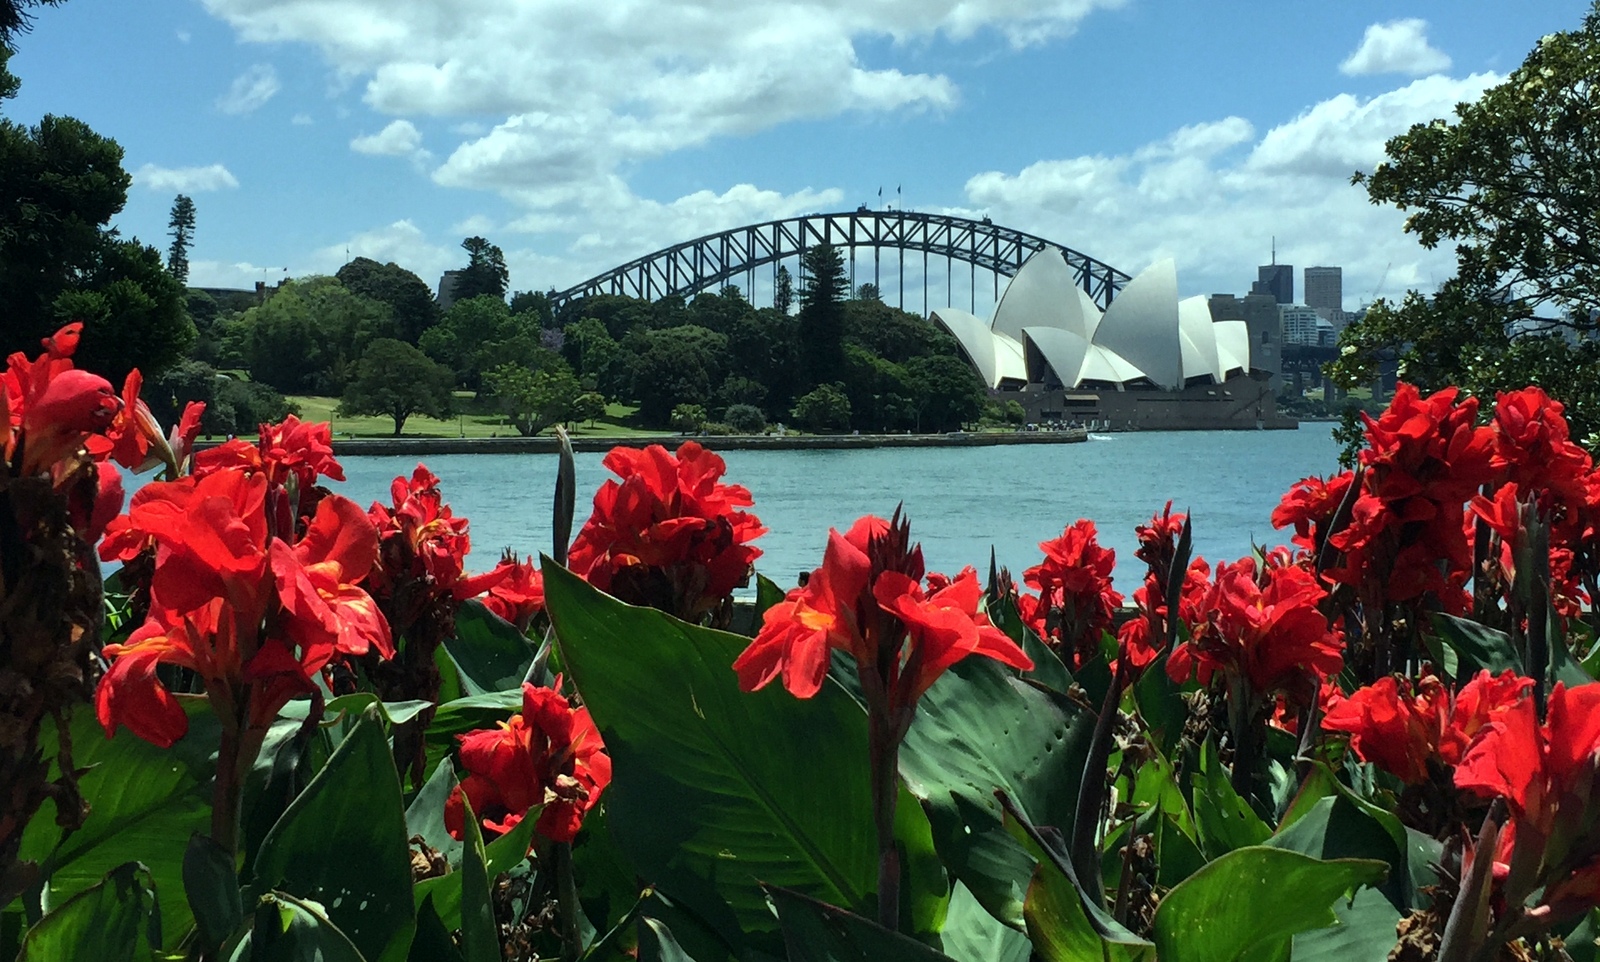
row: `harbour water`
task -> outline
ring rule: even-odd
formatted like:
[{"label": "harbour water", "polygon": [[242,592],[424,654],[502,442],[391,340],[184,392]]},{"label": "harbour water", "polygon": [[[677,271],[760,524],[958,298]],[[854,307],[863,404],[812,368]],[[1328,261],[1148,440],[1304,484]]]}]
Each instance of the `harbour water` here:
[{"label": "harbour water", "polygon": [[[1134,433],[1096,436],[1084,444],[980,448],[913,448],[830,451],[738,451],[725,453],[728,481],[748,486],[756,500],[753,510],[771,531],[757,542],[764,552],[757,569],[784,587],[820,562],[829,527],[845,527],[863,513],[887,515],[902,501],[931,570],[954,572],[967,563],[986,571],[992,545],[1000,562],[1018,573],[1039,560],[1038,542],[1055,536],[1079,517],[1096,521],[1102,543],[1117,550],[1117,587],[1126,594],[1138,585],[1143,567],[1133,558],[1134,530],[1171,499],[1174,510],[1192,513],[1196,554],[1230,561],[1248,555],[1253,545],[1281,544],[1286,533],[1272,530],[1268,517],[1281,496],[1300,477],[1337,471],[1337,449],[1328,424],[1306,424],[1299,431]],[[549,550],[555,456],[530,455],[443,455],[425,459],[455,512],[471,519],[472,569],[490,568],[504,546],[526,554]],[[391,456],[343,458],[347,481],[333,487],[364,505],[388,497],[388,485],[397,474],[409,474],[416,460]],[[576,457],[579,526],[587,515],[594,492],[608,475],[596,453]]]}]

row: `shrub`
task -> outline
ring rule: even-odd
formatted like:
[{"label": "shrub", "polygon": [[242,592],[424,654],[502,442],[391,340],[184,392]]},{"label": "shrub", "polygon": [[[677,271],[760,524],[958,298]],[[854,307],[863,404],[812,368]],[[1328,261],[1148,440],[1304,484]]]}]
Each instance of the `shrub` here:
[{"label": "shrub", "polygon": [[734,432],[749,434],[759,434],[766,428],[766,420],[762,411],[756,406],[749,404],[735,404],[728,407],[723,419]]}]

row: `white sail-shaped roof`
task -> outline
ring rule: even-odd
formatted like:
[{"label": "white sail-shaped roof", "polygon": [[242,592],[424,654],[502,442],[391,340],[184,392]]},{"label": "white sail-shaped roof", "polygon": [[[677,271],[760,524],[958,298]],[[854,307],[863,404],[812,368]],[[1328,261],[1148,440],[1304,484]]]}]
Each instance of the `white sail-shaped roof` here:
[{"label": "white sail-shaped roof", "polygon": [[1015,339],[995,334],[987,323],[970,313],[952,308],[938,308],[932,312],[933,319],[953,335],[988,387],[997,389],[1003,380],[1017,380],[1025,383],[1027,379],[1026,363],[1021,346]]},{"label": "white sail-shaped roof", "polygon": [[1029,257],[1011,280],[996,307],[991,327],[998,334],[1007,335],[1020,342],[1024,327],[1035,323],[1042,318],[1051,318],[1050,326],[1071,331],[1086,339],[1090,336],[1078,300],[1072,293],[1077,289],[1073,272],[1057,248],[1047,246]]},{"label": "white sail-shaped roof", "polygon": [[1220,363],[1224,376],[1234,370],[1242,370],[1247,373],[1250,369],[1250,343],[1247,323],[1242,320],[1227,320],[1214,323]]},{"label": "white sail-shaped roof", "polygon": [[1026,342],[1031,343],[1046,361],[1066,388],[1076,387],[1081,378],[1085,359],[1091,348],[1090,342],[1076,332],[1058,327],[1029,326],[1022,331]]},{"label": "white sail-shaped roof", "polygon": [[1183,366],[1179,327],[1176,270],[1172,259],[1164,259],[1151,266],[1128,283],[1104,314],[1094,336],[1094,343],[1115,353],[1161,388],[1174,389],[1183,387]]},{"label": "white sail-shaped roof", "polygon": [[1183,376],[1186,383],[1189,378],[1209,375],[1215,383],[1221,383],[1225,378],[1225,373],[1220,365],[1215,332],[1207,300],[1203,295],[1185,299],[1179,302],[1179,324],[1183,366]]}]

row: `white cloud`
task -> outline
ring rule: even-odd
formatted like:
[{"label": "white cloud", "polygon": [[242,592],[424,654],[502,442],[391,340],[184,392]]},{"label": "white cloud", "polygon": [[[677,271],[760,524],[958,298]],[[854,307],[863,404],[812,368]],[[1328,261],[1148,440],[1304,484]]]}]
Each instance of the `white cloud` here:
[{"label": "white cloud", "polygon": [[314,123],[313,119],[309,114],[301,112],[294,115],[291,119],[291,124],[298,126],[308,126]]},{"label": "white cloud", "polygon": [[219,163],[203,166],[172,168],[163,167],[147,162],[132,175],[135,183],[150,190],[168,192],[193,193],[235,188],[239,186],[237,179],[225,166]]},{"label": "white cloud", "polygon": [[279,91],[281,86],[275,68],[268,64],[258,64],[249,68],[234,79],[228,91],[217,102],[218,109],[228,114],[248,114],[262,107]]},{"label": "white cloud", "polygon": [[176,30],[176,37],[181,43],[188,44],[192,39],[191,34],[188,30]]},{"label": "white cloud", "polygon": [[1336,264],[1344,267],[1346,303],[1350,308],[1378,293],[1392,297],[1409,287],[1427,288],[1453,272],[1453,256],[1448,250],[1426,251],[1402,231],[1404,215],[1392,207],[1371,205],[1364,190],[1349,183],[1351,173],[1382,161],[1384,142],[1412,124],[1450,115],[1456,103],[1473,100],[1502,77],[1484,73],[1460,79],[1432,76],[1365,101],[1341,94],[1259,135],[1240,117],[1190,126],[1127,154],[1079,156],[1041,161],[1015,172],[989,171],[970,178],[966,186],[968,208],[951,212],[990,216],[997,222],[1051,238],[1134,274],[1162,256],[1176,258],[1184,294],[1245,291],[1254,277],[1249,265],[1265,263],[1272,235],[1277,237],[1279,262],[1297,265]]},{"label": "white cloud", "polygon": [[1422,19],[1408,18],[1367,26],[1361,45],[1338,67],[1342,73],[1351,76],[1387,73],[1400,73],[1418,76],[1447,70],[1451,65],[1451,57],[1429,44],[1426,34],[1428,24]]},{"label": "white cloud", "polygon": [[343,242],[329,245],[312,252],[305,272],[332,274],[350,259],[364,256],[383,263],[394,262],[417,274],[432,285],[444,270],[465,264],[466,255],[457,248],[439,246],[430,242],[422,230],[409,220],[400,220],[386,226],[358,233]]},{"label": "white cloud", "polygon": [[1094,10],[1119,7],[1127,0],[802,0],[755,5],[743,0],[699,0],[693,3],[618,0],[596,7],[592,0],[457,0],[451,3],[394,3],[389,0],[202,0],[211,12],[231,24],[246,42],[302,42],[318,48],[339,80],[363,84],[366,104],[389,116],[450,118],[458,138],[433,176],[442,185],[497,191],[527,204],[543,196],[614,195],[614,179],[637,163],[724,137],[746,135],[794,121],[857,113],[872,115],[951,109],[961,94],[949,77],[936,72],[909,72],[870,62],[869,45],[967,39],[982,35],[1017,47],[1067,35]]},{"label": "white cloud", "polygon": [[359,136],[350,141],[350,148],[358,153],[383,156],[412,156],[421,150],[422,137],[421,132],[409,121],[401,119],[393,121],[376,134]]}]

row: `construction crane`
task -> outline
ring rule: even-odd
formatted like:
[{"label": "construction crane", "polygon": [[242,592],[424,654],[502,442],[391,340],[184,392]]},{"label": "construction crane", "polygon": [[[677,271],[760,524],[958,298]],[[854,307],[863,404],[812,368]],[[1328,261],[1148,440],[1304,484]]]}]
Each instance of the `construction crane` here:
[{"label": "construction crane", "polygon": [[1361,310],[1365,310],[1377,297],[1383,286],[1392,267],[1392,261],[1387,264],[1378,281],[1368,298],[1360,305]]}]

